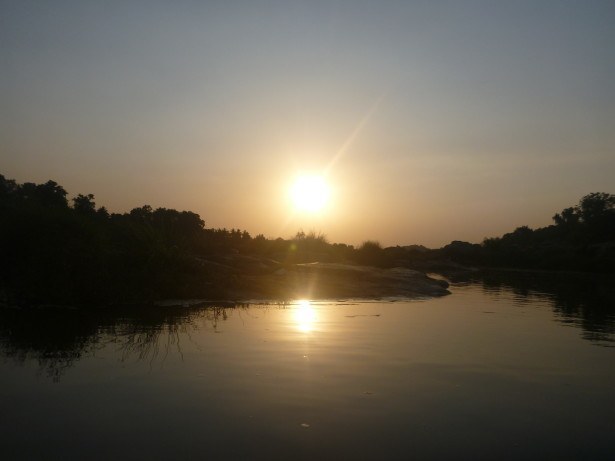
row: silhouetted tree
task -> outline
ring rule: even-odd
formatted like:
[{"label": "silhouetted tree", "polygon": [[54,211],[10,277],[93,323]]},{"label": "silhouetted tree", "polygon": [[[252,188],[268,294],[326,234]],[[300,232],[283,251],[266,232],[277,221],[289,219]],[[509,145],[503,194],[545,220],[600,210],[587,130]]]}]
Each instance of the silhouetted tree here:
[{"label": "silhouetted tree", "polygon": [[79,194],[74,198],[72,199],[73,203],[73,208],[77,213],[84,214],[95,214],[95,209],[94,194],[81,195],[83,194]]},{"label": "silhouetted tree", "polygon": [[597,192],[588,194],[582,198],[577,206],[567,208],[553,216],[553,219],[562,236],[579,242],[592,243],[607,241],[615,239],[615,195],[602,192]]},{"label": "silhouetted tree", "polygon": [[17,191],[18,187],[17,183],[13,180],[7,180],[4,176],[0,174],[0,198],[5,200],[13,197]]},{"label": "silhouetted tree", "polygon": [[556,225],[569,228],[577,226],[580,221],[580,216],[577,211],[574,207],[570,207],[565,209],[560,213],[556,213],[552,218],[556,224]]},{"label": "silhouetted tree", "polygon": [[599,221],[612,214],[615,210],[615,195],[601,192],[591,193],[585,196],[580,200],[578,208],[581,216],[584,222],[590,224],[594,222]]}]

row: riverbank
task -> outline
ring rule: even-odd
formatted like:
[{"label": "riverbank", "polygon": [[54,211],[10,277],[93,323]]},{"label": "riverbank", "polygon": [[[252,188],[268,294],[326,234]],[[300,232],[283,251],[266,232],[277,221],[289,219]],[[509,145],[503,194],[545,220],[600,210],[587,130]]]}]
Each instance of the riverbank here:
[{"label": "riverbank", "polygon": [[[114,302],[87,303],[103,307],[107,305],[143,305],[147,304],[170,305],[185,304],[187,300],[227,304],[242,303],[252,300],[264,300],[280,302],[296,299],[377,299],[385,297],[419,298],[443,296],[449,294],[447,281],[430,278],[423,272],[402,267],[384,268],[336,263],[323,263],[283,264],[275,260],[237,255],[226,255],[222,259],[200,259],[201,277],[193,275],[183,289],[168,296],[150,296],[146,294],[142,298],[118,299]],[[74,303],[58,301],[27,304],[13,301],[5,292],[0,294],[0,307],[78,307]]]}]

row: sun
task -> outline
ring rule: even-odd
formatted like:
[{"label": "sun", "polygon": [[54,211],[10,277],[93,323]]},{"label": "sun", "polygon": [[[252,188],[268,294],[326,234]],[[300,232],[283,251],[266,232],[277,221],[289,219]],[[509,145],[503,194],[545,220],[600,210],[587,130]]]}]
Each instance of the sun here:
[{"label": "sun", "polygon": [[300,211],[313,212],[318,212],[322,210],[328,202],[330,191],[324,177],[317,175],[305,175],[297,178],[294,183],[291,189],[291,199],[296,209]]}]

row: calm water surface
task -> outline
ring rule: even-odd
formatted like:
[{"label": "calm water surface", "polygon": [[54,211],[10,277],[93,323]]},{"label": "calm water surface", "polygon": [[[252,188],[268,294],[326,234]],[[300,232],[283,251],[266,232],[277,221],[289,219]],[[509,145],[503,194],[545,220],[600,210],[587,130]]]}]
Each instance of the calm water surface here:
[{"label": "calm water surface", "polygon": [[158,308],[120,313],[112,311],[57,311],[50,314],[2,309],[0,321],[0,451],[1,459],[560,459],[608,459],[615,451],[615,308],[607,283],[569,278],[508,274],[455,282],[448,297],[418,301],[324,302],[294,302],[289,305],[254,305],[231,308]]}]

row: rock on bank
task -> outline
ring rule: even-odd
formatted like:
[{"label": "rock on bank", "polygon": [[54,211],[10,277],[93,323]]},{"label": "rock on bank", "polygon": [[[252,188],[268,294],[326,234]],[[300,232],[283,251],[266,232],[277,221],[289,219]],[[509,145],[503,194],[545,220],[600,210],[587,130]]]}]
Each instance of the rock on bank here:
[{"label": "rock on bank", "polygon": [[410,298],[440,296],[449,294],[447,282],[434,279],[421,272],[401,267],[386,269],[373,267],[331,263],[309,263],[278,267],[273,272],[249,275],[245,275],[235,296],[246,299],[263,298],[277,299],[300,298],[314,299],[323,298],[357,298],[406,297]]}]

